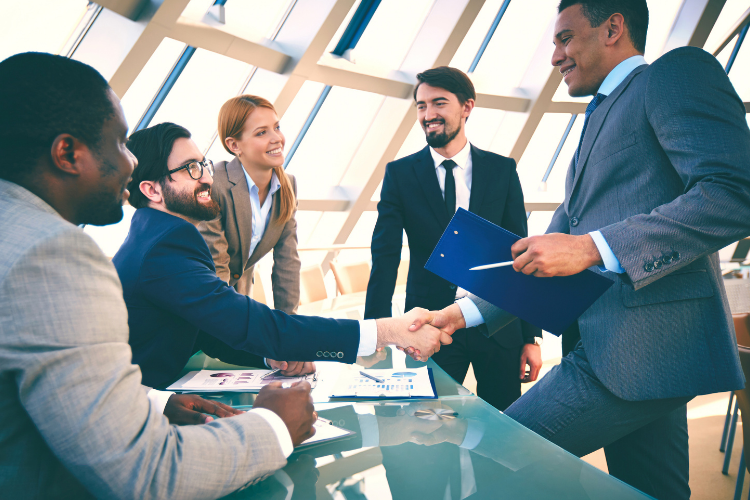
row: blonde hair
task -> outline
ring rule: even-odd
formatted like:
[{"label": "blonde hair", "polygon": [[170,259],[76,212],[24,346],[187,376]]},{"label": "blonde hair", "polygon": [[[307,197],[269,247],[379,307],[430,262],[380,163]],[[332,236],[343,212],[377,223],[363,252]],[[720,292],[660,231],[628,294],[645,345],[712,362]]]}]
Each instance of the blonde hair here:
[{"label": "blonde hair", "polygon": [[[241,139],[244,126],[249,117],[256,108],[261,107],[275,111],[273,105],[267,100],[261,97],[250,95],[243,95],[233,98],[224,103],[220,110],[218,118],[218,131],[221,142],[226,151],[235,157],[235,153],[230,150],[226,143],[226,137],[232,137],[236,139]],[[280,184],[279,194],[280,198],[280,209],[278,215],[272,222],[276,224],[284,224],[292,218],[296,207],[296,201],[290,180],[283,167],[273,167]]]}]

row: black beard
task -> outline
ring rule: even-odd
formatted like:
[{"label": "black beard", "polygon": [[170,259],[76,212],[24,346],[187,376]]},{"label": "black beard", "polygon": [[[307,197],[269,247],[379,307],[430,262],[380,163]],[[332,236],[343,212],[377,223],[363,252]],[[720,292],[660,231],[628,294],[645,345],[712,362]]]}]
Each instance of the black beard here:
[{"label": "black beard", "polygon": [[220,206],[212,199],[210,204],[203,204],[197,200],[197,193],[211,188],[205,184],[199,185],[192,194],[186,193],[179,193],[170,186],[169,182],[164,182],[162,186],[165,205],[167,209],[174,213],[179,214],[194,220],[201,221],[207,221],[215,219],[220,214]]},{"label": "black beard", "polygon": [[447,146],[450,142],[456,138],[458,134],[461,130],[460,126],[455,130],[449,133],[445,131],[446,129],[444,121],[444,132],[440,133],[432,133],[426,132],[426,143],[434,149],[438,149]]}]

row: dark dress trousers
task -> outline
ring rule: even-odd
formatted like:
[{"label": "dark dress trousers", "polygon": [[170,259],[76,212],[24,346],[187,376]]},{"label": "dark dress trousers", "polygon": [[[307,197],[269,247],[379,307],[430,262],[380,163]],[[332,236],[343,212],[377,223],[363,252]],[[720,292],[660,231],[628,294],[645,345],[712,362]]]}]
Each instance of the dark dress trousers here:
[{"label": "dark dress trousers", "polygon": [[[210,251],[196,227],[181,218],[150,208],[140,208],[133,217],[128,236],[113,260],[121,281],[128,314],[133,362],[141,367],[144,385],[162,387],[174,381],[192,354],[207,345],[207,353],[223,352],[229,348],[279,360],[310,361],[334,358],[338,361],[349,363],[355,362],[359,344],[359,325],[357,321],[290,315],[267,307],[238,292],[217,276]],[[221,342],[215,342],[198,333],[202,331]],[[237,360],[248,359],[239,352]]]},{"label": "dark dress trousers", "polygon": [[[365,318],[390,317],[392,300],[402,248],[403,232],[407,234],[410,253],[405,310],[421,307],[430,310],[439,310],[454,302],[457,289],[455,285],[424,269],[427,260],[453,215],[446,208],[430,150],[428,146],[421,151],[387,164],[372,242],[372,270],[367,291]],[[463,381],[470,363],[473,363],[479,395],[502,411],[520,396],[519,366],[521,349],[524,343],[542,335],[540,329],[520,320],[516,320],[488,339],[475,328],[459,330],[453,336],[453,344],[442,347],[432,358],[459,383]],[[474,213],[520,236],[527,236],[527,225],[522,191],[513,160],[477,148],[471,145],[472,175],[469,211]]]}]

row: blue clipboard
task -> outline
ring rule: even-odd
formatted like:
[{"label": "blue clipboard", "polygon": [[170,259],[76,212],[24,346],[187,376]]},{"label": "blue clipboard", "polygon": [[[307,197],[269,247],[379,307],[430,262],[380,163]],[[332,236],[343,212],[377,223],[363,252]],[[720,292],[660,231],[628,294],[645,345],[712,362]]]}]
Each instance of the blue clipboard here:
[{"label": "blue clipboard", "polygon": [[545,278],[534,277],[517,272],[510,266],[481,270],[469,271],[472,267],[512,260],[511,247],[520,237],[460,207],[449,224],[427,262],[424,268],[521,319],[553,334],[560,335],[612,285],[613,281],[588,270],[572,276]]}]

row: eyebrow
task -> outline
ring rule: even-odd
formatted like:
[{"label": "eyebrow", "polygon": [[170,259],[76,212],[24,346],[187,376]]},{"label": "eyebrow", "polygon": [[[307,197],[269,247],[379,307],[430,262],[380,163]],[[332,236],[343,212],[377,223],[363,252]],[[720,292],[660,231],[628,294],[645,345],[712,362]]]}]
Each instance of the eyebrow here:
[{"label": "eyebrow", "polygon": [[198,159],[194,158],[188,159],[184,161],[179,165],[181,166],[185,166],[191,163],[196,162],[200,162],[205,160],[205,155],[202,159]]},{"label": "eyebrow", "polygon": [[[429,101],[434,103],[440,101],[448,101],[448,98],[446,97],[441,97],[443,96],[430,100],[432,101]],[[425,104],[425,101],[417,101],[417,105],[421,104]]]},{"label": "eyebrow", "polygon": [[[259,126],[261,127],[257,127],[253,132],[254,133],[262,129],[264,129],[268,127],[266,126]],[[280,121],[276,121],[278,122],[275,122],[274,126],[278,126],[280,123]]]}]

